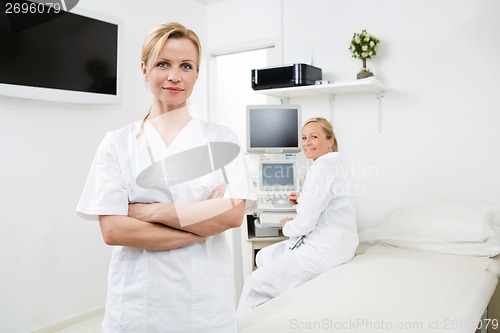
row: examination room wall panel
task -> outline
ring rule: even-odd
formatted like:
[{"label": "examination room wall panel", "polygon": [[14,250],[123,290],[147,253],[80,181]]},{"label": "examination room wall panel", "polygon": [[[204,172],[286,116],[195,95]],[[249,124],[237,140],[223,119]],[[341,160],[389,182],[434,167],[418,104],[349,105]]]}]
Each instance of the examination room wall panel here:
[{"label": "examination room wall panel", "polygon": [[[390,210],[399,205],[416,203],[453,202],[496,205],[500,200],[500,153],[500,116],[497,99],[500,83],[495,72],[500,51],[500,22],[498,18],[500,2],[493,0],[455,0],[406,2],[397,0],[370,1],[312,0],[305,5],[301,0],[272,0],[258,3],[244,12],[246,17],[255,17],[259,20],[242,20],[231,28],[231,34],[221,35],[221,29],[231,23],[238,15],[233,1],[223,1],[208,7],[208,26],[209,46],[236,45],[252,41],[252,31],[257,30],[258,40],[278,36],[283,46],[283,64],[305,62],[323,68],[323,78],[332,81],[354,81],[361,66],[361,60],[352,58],[348,48],[354,32],[366,29],[381,40],[376,58],[368,59],[368,66],[379,80],[391,88],[383,98],[381,128],[379,133],[377,100],[374,94],[337,95],[331,105],[326,97],[291,98],[291,102],[302,104],[304,120],[311,116],[325,116],[333,120],[341,149],[348,161],[348,171],[354,178],[357,211],[360,230],[375,224]],[[278,99],[270,98],[269,103],[279,103]],[[276,7],[283,11],[276,15]]]},{"label": "examination room wall panel", "polygon": [[[123,102],[115,105],[84,105],[22,99],[0,96],[0,159],[1,163],[0,184],[0,222],[2,229],[0,236],[0,332],[25,333],[42,329],[104,307],[106,289],[107,269],[111,249],[103,243],[97,222],[84,220],[75,215],[75,209],[97,146],[107,131],[120,128],[130,121],[142,118],[149,110],[150,96],[140,74],[140,56],[143,39],[154,25],[173,20],[182,22],[198,32],[203,43],[206,38],[206,5],[198,1],[151,0],[146,3],[142,1],[96,0],[80,0],[77,6],[95,12],[121,19],[123,23],[122,68]],[[206,70],[204,64],[192,100],[193,104],[204,105],[206,97]],[[202,116],[206,110],[200,109]]]}]

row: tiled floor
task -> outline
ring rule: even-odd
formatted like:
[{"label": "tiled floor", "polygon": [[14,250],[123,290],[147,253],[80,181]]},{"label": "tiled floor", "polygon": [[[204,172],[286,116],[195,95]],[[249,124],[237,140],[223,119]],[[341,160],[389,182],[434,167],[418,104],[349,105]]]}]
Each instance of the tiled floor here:
[{"label": "tiled floor", "polygon": [[101,331],[100,327],[103,317],[102,313],[99,315],[95,316],[78,323],[71,325],[66,328],[54,331],[54,333],[100,333]]}]

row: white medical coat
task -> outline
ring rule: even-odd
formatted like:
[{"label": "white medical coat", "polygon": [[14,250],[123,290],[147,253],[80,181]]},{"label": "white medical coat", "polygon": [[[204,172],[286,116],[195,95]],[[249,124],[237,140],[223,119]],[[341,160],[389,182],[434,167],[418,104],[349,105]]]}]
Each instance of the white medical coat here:
[{"label": "white medical coat", "polygon": [[[197,332],[236,332],[233,268],[224,234],[219,234],[199,243],[168,251],[149,251],[121,246],[114,247],[109,269],[108,286],[103,332],[138,333]],[[138,174],[153,163],[180,152],[212,142],[237,142],[236,135],[228,128],[196,119],[192,119],[177,136],[168,148],[155,128],[146,120],[141,136],[137,137],[140,127],[140,122],[133,123],[121,129],[107,134],[98,149],[76,211],[87,216],[108,215],[128,215],[128,203],[145,202],[185,203],[208,199],[215,187],[224,182],[221,170],[181,184],[150,189],[141,188],[135,183]],[[228,181],[225,198],[247,199],[247,209],[255,202],[255,194],[246,170],[243,153],[240,149],[240,154],[225,167]]]},{"label": "white medical coat", "polygon": [[[352,185],[349,178],[349,171],[342,161],[340,152],[331,152],[317,158],[308,170],[298,201],[296,218],[286,223],[283,229],[283,234],[291,239],[264,248],[258,252],[256,260],[258,268],[245,281],[238,308],[238,317],[259,305],[315,277],[333,267],[346,262],[352,258],[359,243],[356,224],[356,218],[353,202]],[[302,245],[292,251],[288,247],[301,235],[306,235]]]},{"label": "white medical coat", "polygon": [[349,169],[343,162],[341,153],[331,152],[317,158],[308,170],[298,201],[296,218],[286,224],[283,228],[283,234],[291,238],[295,238],[305,234],[307,243],[317,249],[321,249],[327,252],[334,250],[340,258],[340,253],[344,253],[348,256],[353,254],[358,244],[358,239],[355,210],[353,204],[353,189]]}]

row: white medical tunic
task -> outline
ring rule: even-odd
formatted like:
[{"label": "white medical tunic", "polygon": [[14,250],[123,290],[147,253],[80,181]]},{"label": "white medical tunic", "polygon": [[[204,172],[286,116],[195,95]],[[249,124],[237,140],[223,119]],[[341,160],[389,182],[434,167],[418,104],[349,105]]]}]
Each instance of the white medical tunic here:
[{"label": "white medical tunic", "polygon": [[[122,246],[114,246],[109,270],[107,298],[102,332],[138,333],[227,332],[235,333],[237,329],[235,316],[233,267],[224,234],[219,234],[204,241],[177,249],[162,251],[150,251]],[[128,215],[128,203],[143,202],[185,203],[206,200],[218,184],[225,183],[222,169],[172,186],[161,184],[153,189],[144,189],[137,185],[136,179],[139,174],[154,162],[211,142],[228,142],[237,143],[236,135],[228,128],[193,118],[177,136],[168,148],[159,134],[149,121],[145,122],[142,134],[138,136],[142,122],[135,122],[119,130],[107,134],[98,149],[77,208],[78,213],[95,217],[99,215]],[[255,202],[255,194],[247,172],[243,154],[240,149],[239,155],[224,167],[228,183],[224,197],[246,199],[248,210]]]},{"label": "white medical tunic", "polygon": [[[286,223],[282,233],[290,239],[259,250],[256,259],[258,268],[249,276],[245,282],[238,307],[238,316],[241,316],[257,306],[306,282],[335,266],[346,262],[352,258],[359,243],[356,224],[356,216],[353,204],[353,194],[348,170],[342,160],[340,152],[331,152],[317,158],[308,170],[298,201],[296,218]],[[305,235],[303,244],[291,251],[289,247],[301,235]]]},{"label": "white medical tunic", "polygon": [[283,234],[291,238],[306,235],[307,243],[317,248],[332,250],[339,256],[343,253],[348,256],[352,256],[358,244],[358,237],[356,223],[356,217],[353,202],[353,190],[348,169],[342,159],[342,155],[337,152],[331,152],[317,158],[308,170],[298,201],[296,218],[285,225],[283,229]]}]

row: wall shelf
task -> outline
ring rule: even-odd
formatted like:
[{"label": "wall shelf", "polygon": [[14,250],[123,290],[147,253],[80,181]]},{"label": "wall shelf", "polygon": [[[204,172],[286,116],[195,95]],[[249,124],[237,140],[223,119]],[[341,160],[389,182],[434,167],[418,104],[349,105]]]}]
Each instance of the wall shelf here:
[{"label": "wall shelf", "polygon": [[373,77],[366,78],[354,81],[340,81],[324,85],[313,85],[293,87],[258,90],[254,91],[257,93],[279,98],[283,104],[288,104],[291,98],[302,97],[319,97],[324,96],[329,97],[331,110],[333,113],[333,102],[337,94],[348,94],[371,93],[375,94],[378,101],[379,127],[379,132],[381,132],[382,124],[382,103],[385,92],[390,89],[377,79]]}]

